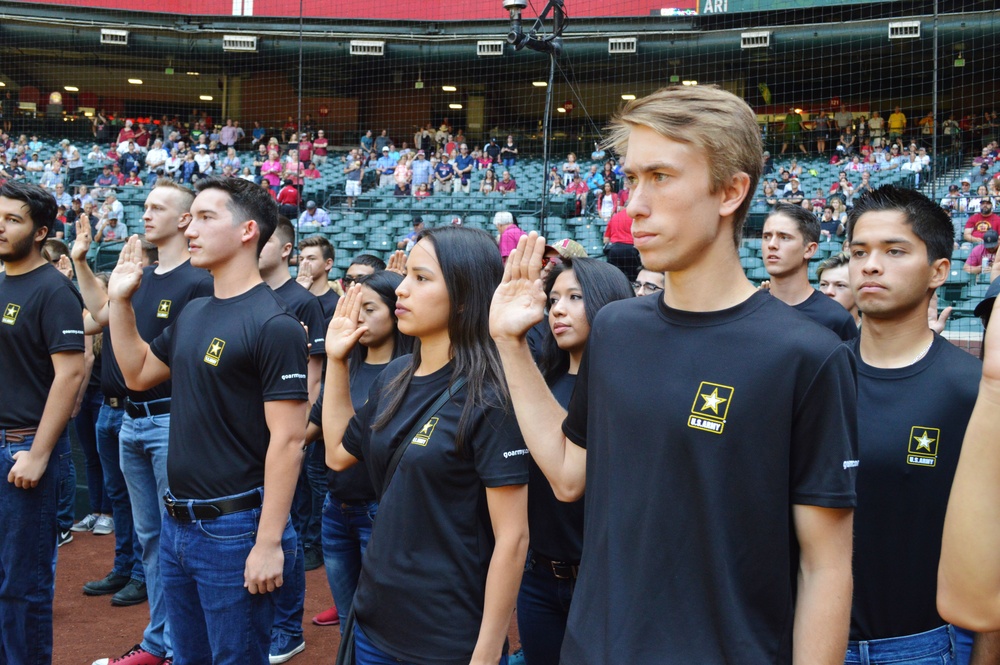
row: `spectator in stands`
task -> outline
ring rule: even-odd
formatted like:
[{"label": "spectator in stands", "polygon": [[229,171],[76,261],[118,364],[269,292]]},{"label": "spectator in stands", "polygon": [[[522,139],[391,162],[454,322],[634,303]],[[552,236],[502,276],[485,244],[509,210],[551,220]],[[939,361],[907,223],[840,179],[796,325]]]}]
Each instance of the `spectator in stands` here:
[{"label": "spectator in stands", "polygon": [[31,154],[31,159],[27,162],[26,167],[26,171],[31,172],[42,172],[45,170],[45,166],[43,162],[39,159],[39,153],[35,152]]},{"label": "spectator in stands", "polygon": [[343,171],[346,175],[345,190],[347,207],[353,207],[357,197],[361,195],[362,190],[361,183],[365,170],[362,164],[362,160],[356,151],[352,150],[346,157]]},{"label": "spectator in stands", "polygon": [[171,150],[171,152],[164,165],[164,170],[168,177],[176,180],[178,177],[178,172],[183,163],[183,159],[181,157],[177,148],[176,147]]},{"label": "spectator in stands", "polygon": [[299,191],[294,181],[289,178],[284,181],[284,185],[277,194],[276,199],[279,205],[279,210],[280,214],[291,219],[298,217],[299,213]]},{"label": "spectator in stands", "polygon": [[299,217],[298,222],[299,227],[306,225],[318,225],[322,227],[329,226],[331,223],[328,213],[322,208],[318,208],[316,201],[310,200],[306,202],[306,208]]},{"label": "spectator in stands", "polygon": [[261,173],[262,181],[266,181],[275,194],[279,188],[283,171],[282,165],[279,157],[279,153],[275,150],[270,150],[268,154],[268,159],[261,164]]},{"label": "spectator in stands", "polygon": [[508,135],[505,143],[501,148],[500,155],[504,168],[512,168],[516,163],[518,154],[518,150],[512,135]]},{"label": "spectator in stands", "polygon": [[820,238],[824,240],[832,240],[836,237],[840,237],[844,235],[845,230],[843,225],[839,220],[834,217],[834,210],[832,206],[828,205],[822,208],[822,216],[820,219]]},{"label": "spectator in stands", "polygon": [[496,186],[496,190],[502,195],[506,195],[517,191],[517,184],[514,178],[512,178],[510,172],[504,169],[501,179]]},{"label": "spectator in stands", "polygon": [[490,194],[496,191],[497,189],[498,182],[496,178],[495,173],[492,169],[487,169],[481,182],[479,192],[483,194]]},{"label": "spectator in stands", "polygon": [[963,204],[966,209],[968,209],[968,202],[973,196],[973,192],[971,188],[971,179],[967,177],[962,177],[960,184],[960,195],[963,200]]},{"label": "spectator in stands", "polygon": [[219,143],[226,148],[233,148],[236,144],[240,137],[240,130],[233,124],[233,120],[227,117],[225,126],[219,131]]},{"label": "spectator in stands", "polygon": [[122,241],[128,238],[128,230],[126,224],[118,219],[120,215],[113,212],[109,212],[106,218],[98,222],[93,240],[98,243],[120,241]]},{"label": "spectator in stands", "polygon": [[156,139],[153,143],[152,147],[148,152],[145,159],[145,164],[149,172],[154,172],[158,169],[165,166],[169,156],[167,152],[163,147],[161,139]]},{"label": "spectator in stands", "polygon": [[62,206],[66,209],[70,208],[72,198],[65,190],[65,186],[60,182],[55,185],[52,194],[57,204]]},{"label": "spectator in stands", "polygon": [[226,152],[226,156],[220,161],[223,167],[228,166],[231,168],[233,173],[238,173],[242,167],[242,163],[236,152],[235,148],[229,147]]},{"label": "spectator in stands", "polygon": [[381,155],[376,161],[375,171],[379,178],[378,187],[384,188],[394,183],[393,176],[397,162],[393,160],[390,154],[390,149],[388,145],[381,146]]},{"label": "spectator in stands", "polygon": [[786,203],[790,203],[796,205],[800,205],[805,198],[805,194],[799,187],[800,183],[798,178],[792,177],[789,181],[790,186],[781,198],[781,202]]},{"label": "spectator in stands", "polygon": [[54,190],[56,185],[64,182],[61,166],[57,163],[53,165],[51,170],[48,170],[43,173],[40,179],[39,184],[43,187],[50,190]]},{"label": "spectator in stands", "polygon": [[563,187],[568,187],[572,182],[574,176],[580,174],[580,166],[577,160],[576,154],[572,152],[568,154],[566,162],[562,165],[563,183]]},{"label": "spectator in stands", "polygon": [[204,144],[200,144],[198,147],[197,152],[194,156],[194,160],[198,167],[198,175],[210,175],[213,170],[213,156],[208,153],[208,146]]},{"label": "spectator in stands", "polygon": [[495,137],[491,137],[489,143],[483,147],[483,152],[489,159],[491,164],[495,165],[500,163],[501,147],[497,144],[497,140]]},{"label": "spectator in stands", "polygon": [[984,235],[988,230],[1000,231],[1000,217],[993,212],[993,203],[991,199],[987,198],[980,201],[980,208],[979,212],[970,216],[966,222],[963,237],[964,242],[975,244],[980,244],[984,242]]},{"label": "spectator in stands", "polygon": [[[762,197],[764,204],[768,209],[772,209],[778,202],[778,196],[775,190],[775,185],[771,182],[766,182],[763,189]],[[600,203],[599,208],[600,210]]]},{"label": "spectator in stands", "polygon": [[392,141],[388,136],[386,129],[383,129],[378,137],[376,137],[375,142],[374,148],[377,153],[383,152],[383,148],[387,148]]},{"label": "spectator in stands", "polygon": [[821,224],[811,213],[804,210],[799,206],[780,203],[769,215],[765,221],[762,234],[762,251],[765,267],[770,277],[770,288],[771,294],[835,333],[844,341],[857,337],[857,326],[846,310],[813,289],[809,281],[808,267],[811,259],[816,253],[821,235]]},{"label": "spectator in stands", "polygon": [[126,120],[125,124],[119,132],[116,142],[120,146],[133,139],[135,135],[135,131],[133,129],[133,120]]},{"label": "spectator in stands", "polygon": [[128,177],[126,178],[125,185],[128,186],[142,186],[142,180],[140,179],[136,170],[131,170]]},{"label": "spectator in stands", "polygon": [[425,225],[423,219],[418,215],[413,218],[412,223],[413,228],[411,232],[397,242],[397,248],[403,250],[408,254],[415,244],[418,237],[424,229]]},{"label": "spectator in stands", "polygon": [[316,163],[311,161],[306,164],[306,168],[302,171],[302,175],[303,179],[318,179],[322,177],[322,175],[316,167]]},{"label": "spectator in stands", "polygon": [[432,193],[427,182],[417,185],[413,192],[413,196],[416,198],[425,198],[430,197]]},{"label": "spectator in stands", "polygon": [[411,181],[411,187],[414,191],[422,184],[430,183],[433,172],[433,168],[430,163],[426,158],[424,150],[418,150],[413,160],[408,163],[410,169],[412,174]]},{"label": "spectator in stands", "polygon": [[932,111],[928,111],[924,118],[921,119],[918,124],[920,128],[922,146],[928,147],[932,145],[935,129],[936,122]]},{"label": "spectator in stands", "polygon": [[359,140],[359,144],[360,148],[364,154],[369,153],[374,147],[374,143],[373,132],[369,128],[365,133]]},{"label": "spectator in stands", "polygon": [[906,130],[907,122],[906,115],[902,112],[901,107],[897,105],[894,111],[888,118],[888,123],[889,141],[891,143],[897,139],[903,139]]},{"label": "spectator in stands", "polygon": [[996,261],[997,249],[1000,244],[998,241],[999,235],[997,230],[991,229],[984,232],[982,238],[982,242],[973,247],[965,263],[964,268],[965,272],[972,274],[989,274],[992,266]]},{"label": "spectator in stands", "polygon": [[493,222],[499,233],[498,238],[498,242],[501,258],[505,262],[510,254],[516,247],[519,239],[526,234],[518,225],[516,219],[512,213],[508,211],[499,211],[494,215]]},{"label": "spectator in stands", "polygon": [[409,154],[402,154],[393,172],[394,192],[394,196],[409,196],[411,192],[411,184],[413,176],[413,172],[410,166],[411,158]]},{"label": "spectator in stands", "polygon": [[549,185],[549,194],[560,195],[563,193],[563,181],[562,176],[557,172],[557,167],[552,166],[547,177],[547,181]]},{"label": "spectator in stands", "polygon": [[808,152],[802,140],[801,133],[802,117],[796,109],[792,108],[786,114],[781,127],[783,135],[783,141],[781,155],[785,154],[789,144],[797,146],[802,153],[808,155]]},{"label": "spectator in stands", "polygon": [[285,180],[291,179],[296,186],[302,185],[302,178],[300,170],[303,168],[303,164],[299,158],[298,150],[292,147],[284,159],[283,164],[282,179]]},{"label": "spectator in stands", "polygon": [[470,189],[470,180],[472,172],[476,166],[476,160],[469,153],[468,145],[463,143],[459,148],[459,154],[455,157],[453,165],[456,173],[453,183],[454,192],[460,192],[469,193]]},{"label": "spectator in stands", "polygon": [[635,281],[642,265],[638,250],[635,248],[632,233],[633,220],[628,214],[626,208],[622,207],[609,219],[603,235],[603,242],[608,262],[622,271],[630,282]]},{"label": "spectator in stands", "polygon": [[961,198],[960,189],[958,185],[953,184],[949,186],[948,194],[941,200],[940,204],[943,208],[954,211],[964,211],[965,206]]},{"label": "spectator in stands", "polygon": [[613,189],[611,183],[604,182],[602,191],[598,193],[596,207],[599,215],[606,223],[610,221],[613,215],[619,212],[622,207],[621,201],[619,196]]},{"label": "spectator in stands", "polygon": [[312,148],[313,152],[312,157],[312,161],[317,165],[322,165],[326,163],[328,156],[328,150],[329,142],[325,135],[324,129],[318,129],[316,138],[312,142]]},{"label": "spectator in stands", "polygon": [[313,144],[311,136],[309,133],[304,131],[300,136],[297,146],[299,160],[303,163],[307,163],[311,160],[313,153]]},{"label": "spectator in stands", "polygon": [[570,183],[566,187],[564,192],[575,197],[575,204],[574,215],[581,215],[586,213],[589,190],[583,181],[581,176],[578,172],[573,177]]},{"label": "spectator in stands", "polygon": [[281,142],[288,142],[298,129],[296,122],[293,120],[292,116],[288,116],[281,129]]},{"label": "spectator in stands", "polygon": [[449,162],[448,155],[443,154],[439,163],[435,166],[434,173],[434,192],[438,193],[442,191],[451,191],[452,185],[455,175],[454,167]]},{"label": "spectator in stands", "polygon": [[476,163],[478,170],[493,169],[493,163],[487,152],[476,150],[471,153]]},{"label": "spectator in stands", "polygon": [[663,273],[649,270],[642,266],[636,278],[632,285],[636,297],[661,293],[664,289],[665,285],[665,277]]}]

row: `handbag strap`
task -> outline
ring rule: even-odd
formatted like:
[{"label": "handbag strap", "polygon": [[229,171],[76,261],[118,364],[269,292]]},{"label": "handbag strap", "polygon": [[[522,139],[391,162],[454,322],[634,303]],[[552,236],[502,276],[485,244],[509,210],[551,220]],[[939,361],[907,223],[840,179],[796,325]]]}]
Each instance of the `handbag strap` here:
[{"label": "handbag strap", "polygon": [[388,488],[403,455],[409,447],[409,443],[417,434],[426,422],[432,417],[467,383],[467,377],[462,376],[442,392],[434,402],[417,418],[413,427],[401,441],[390,459],[380,495],[380,501]]}]

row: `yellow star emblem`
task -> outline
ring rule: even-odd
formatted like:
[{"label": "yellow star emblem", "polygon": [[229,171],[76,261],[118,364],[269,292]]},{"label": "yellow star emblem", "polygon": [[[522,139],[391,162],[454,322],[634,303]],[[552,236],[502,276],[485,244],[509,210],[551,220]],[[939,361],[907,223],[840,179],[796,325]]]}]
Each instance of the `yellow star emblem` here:
[{"label": "yellow star emblem", "polygon": [[9,306],[6,311],[5,316],[9,317],[13,317],[17,313],[15,308],[13,306]]},{"label": "yellow star emblem", "polygon": [[217,356],[221,353],[221,345],[217,342],[213,342],[210,349],[209,354]]},{"label": "yellow star emblem", "polygon": [[711,409],[713,413],[718,414],[718,407],[728,400],[719,396],[718,393],[718,388],[715,388],[711,394],[702,393],[700,395],[704,402],[702,409],[704,411]]},{"label": "yellow star emblem", "polygon": [[916,450],[924,449],[931,453],[931,444],[936,440],[933,438],[928,436],[926,429],[920,437],[914,437],[914,439],[917,443]]},{"label": "yellow star emblem", "polygon": [[428,434],[433,428],[433,424],[429,421],[420,429],[420,434]]},{"label": "yellow star emblem", "polygon": [[164,301],[160,303],[159,308],[160,311],[167,311],[167,310],[169,306],[167,302],[165,301]]}]

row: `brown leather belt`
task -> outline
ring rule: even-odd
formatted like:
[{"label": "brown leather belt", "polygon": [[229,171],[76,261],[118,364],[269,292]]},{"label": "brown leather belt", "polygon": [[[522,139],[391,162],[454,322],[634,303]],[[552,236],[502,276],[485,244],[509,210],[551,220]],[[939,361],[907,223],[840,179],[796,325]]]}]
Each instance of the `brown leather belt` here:
[{"label": "brown leather belt", "polygon": [[12,428],[4,430],[0,430],[3,434],[5,441],[12,443],[23,443],[27,437],[35,435],[37,431],[37,427],[26,427],[24,428]]}]

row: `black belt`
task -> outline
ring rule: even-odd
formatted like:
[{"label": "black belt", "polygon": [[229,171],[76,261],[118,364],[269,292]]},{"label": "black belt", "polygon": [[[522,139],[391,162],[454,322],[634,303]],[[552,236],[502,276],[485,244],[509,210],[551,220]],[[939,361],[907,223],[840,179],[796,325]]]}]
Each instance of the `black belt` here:
[{"label": "black belt", "polygon": [[176,520],[189,522],[200,520],[212,520],[227,514],[235,513],[262,507],[262,497],[258,491],[235,498],[206,502],[198,502],[190,505],[186,502],[176,500],[168,494],[164,496],[164,505],[167,513]]},{"label": "black belt", "polygon": [[579,570],[579,565],[565,562],[554,561],[533,551],[532,556],[534,563],[540,564],[551,571],[556,579],[564,580],[577,578]]},{"label": "black belt", "polygon": [[125,407],[125,398],[113,397],[109,397],[105,396],[103,403],[108,406],[114,409],[120,409]]},{"label": "black belt", "polygon": [[151,402],[142,402],[136,403],[127,398],[124,404],[127,414],[133,418],[141,418],[162,415],[170,413],[170,400]]}]

